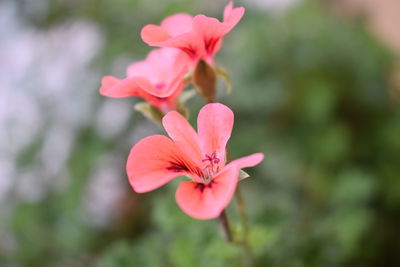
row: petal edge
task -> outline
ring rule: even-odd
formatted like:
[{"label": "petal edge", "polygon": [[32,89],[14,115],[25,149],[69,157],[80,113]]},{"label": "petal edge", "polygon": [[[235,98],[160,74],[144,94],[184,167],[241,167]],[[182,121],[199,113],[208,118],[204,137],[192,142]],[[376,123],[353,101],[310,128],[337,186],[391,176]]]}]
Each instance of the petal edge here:
[{"label": "petal edge", "polygon": [[178,205],[185,213],[194,218],[203,220],[217,218],[230,202],[235,191],[238,180],[237,178],[238,174],[238,169],[234,166],[223,169],[213,180],[210,184],[210,186],[201,184],[194,182],[181,182],[176,192],[176,200]]},{"label": "petal edge", "polygon": [[154,135],[143,139],[133,146],[128,157],[126,167],[126,171],[131,185],[134,190],[139,193],[149,192],[165,184],[176,177],[187,174],[182,163],[183,157],[179,149],[172,140],[165,136],[161,135]]}]

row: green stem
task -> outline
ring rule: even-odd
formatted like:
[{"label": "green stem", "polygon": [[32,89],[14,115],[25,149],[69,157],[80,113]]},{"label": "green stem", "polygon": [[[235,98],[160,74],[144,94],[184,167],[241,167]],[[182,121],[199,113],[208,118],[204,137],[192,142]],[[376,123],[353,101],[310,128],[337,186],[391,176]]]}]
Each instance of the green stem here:
[{"label": "green stem", "polygon": [[243,249],[244,257],[243,266],[253,266],[253,255],[251,247],[249,241],[249,223],[245,204],[240,190],[240,186],[238,184],[235,195],[236,197],[236,202],[238,206],[240,216],[242,224],[243,230],[243,235],[241,240],[240,241],[240,245],[241,245]]},{"label": "green stem", "polygon": [[244,236],[247,240],[247,238],[249,231],[249,227],[248,216],[247,216],[245,204],[241,193],[240,186],[241,185],[238,185],[235,193],[236,199],[243,227]]},{"label": "green stem", "polygon": [[226,238],[228,243],[233,243],[233,238],[229,222],[228,218],[226,214],[225,210],[223,210],[220,215],[219,218],[221,225],[224,230]]}]

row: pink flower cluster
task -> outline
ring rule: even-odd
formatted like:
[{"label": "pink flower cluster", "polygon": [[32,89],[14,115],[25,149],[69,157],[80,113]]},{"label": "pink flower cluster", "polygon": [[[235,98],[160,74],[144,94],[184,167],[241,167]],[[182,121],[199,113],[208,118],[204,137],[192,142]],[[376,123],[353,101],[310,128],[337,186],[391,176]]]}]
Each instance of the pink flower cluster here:
[{"label": "pink flower cluster", "polygon": [[142,29],[141,34],[143,41],[152,46],[162,47],[151,51],[144,61],[137,62],[128,67],[127,73],[127,77],[121,80],[111,76],[105,76],[102,81],[102,85],[100,89],[100,94],[109,97],[119,98],[124,97],[141,97],[154,107],[165,113],[168,111],[176,109],[176,99],[182,91],[185,85],[184,80],[185,75],[196,66],[200,59],[207,61],[209,64],[214,65],[214,56],[221,47],[223,36],[227,34],[240,20],[244,13],[244,7],[233,8],[232,1],[224,8],[223,23],[215,18],[208,17],[204,15],[197,15],[193,17],[187,14],[178,14],[165,18],[162,22],[160,26],[149,24]]},{"label": "pink flower cluster", "polygon": [[133,96],[142,98],[165,115],[161,122],[170,138],[162,135],[150,136],[141,140],[131,150],[127,162],[126,169],[130,184],[136,192],[142,193],[154,190],[179,176],[186,176],[191,180],[181,182],[176,192],[176,200],[180,208],[187,214],[198,219],[209,219],[218,217],[229,203],[235,191],[239,178],[239,173],[242,168],[255,166],[263,160],[263,153],[257,153],[227,163],[226,147],[232,131],[234,120],[233,112],[225,105],[218,103],[209,103],[202,108],[197,119],[197,133],[182,115],[177,112],[177,98],[185,87],[184,77],[190,71],[194,69],[200,60],[214,67],[214,56],[221,47],[222,39],[239,21],[245,12],[243,7],[233,8],[231,1],[225,8],[222,22],[203,15],[192,16],[185,14],[177,14],[166,18],[160,25],[148,25],[143,28],[141,34],[143,40],[149,45],[161,47],[150,52],[144,61],[137,62],[128,67],[126,78],[120,79],[110,76],[103,77],[100,94],[110,97],[128,97]]}]

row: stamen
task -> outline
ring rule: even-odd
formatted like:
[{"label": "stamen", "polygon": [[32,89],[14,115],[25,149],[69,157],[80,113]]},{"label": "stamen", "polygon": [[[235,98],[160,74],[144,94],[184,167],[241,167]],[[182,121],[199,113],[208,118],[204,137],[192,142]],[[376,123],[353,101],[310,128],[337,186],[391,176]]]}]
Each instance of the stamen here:
[{"label": "stamen", "polygon": [[218,162],[219,164],[220,160],[217,156],[216,152],[213,152],[213,153],[209,155],[207,154],[205,155],[205,159],[202,160],[202,162],[209,162],[209,164],[204,167],[203,170],[205,178],[205,182],[206,181],[210,182],[215,175],[216,174],[219,172],[219,167]]}]

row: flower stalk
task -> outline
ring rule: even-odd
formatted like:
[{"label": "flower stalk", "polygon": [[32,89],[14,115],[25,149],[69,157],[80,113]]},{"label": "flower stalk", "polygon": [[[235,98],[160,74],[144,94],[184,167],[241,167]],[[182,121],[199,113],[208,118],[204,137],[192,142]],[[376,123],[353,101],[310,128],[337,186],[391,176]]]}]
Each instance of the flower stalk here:
[{"label": "flower stalk", "polygon": [[253,259],[252,250],[251,246],[249,242],[249,222],[247,214],[246,209],[245,203],[240,189],[240,185],[238,185],[236,189],[235,196],[236,201],[238,208],[240,216],[243,229],[243,235],[241,240],[240,241],[240,245],[242,246],[244,255],[243,260],[243,266],[252,266],[253,264]]},{"label": "flower stalk", "polygon": [[226,239],[228,243],[233,243],[234,240],[233,239],[232,231],[231,230],[229,220],[228,218],[225,210],[223,210],[220,215],[219,218],[220,223],[224,231]]}]

